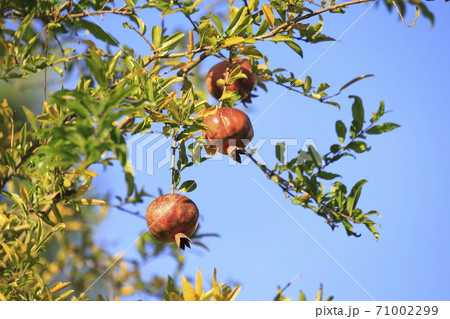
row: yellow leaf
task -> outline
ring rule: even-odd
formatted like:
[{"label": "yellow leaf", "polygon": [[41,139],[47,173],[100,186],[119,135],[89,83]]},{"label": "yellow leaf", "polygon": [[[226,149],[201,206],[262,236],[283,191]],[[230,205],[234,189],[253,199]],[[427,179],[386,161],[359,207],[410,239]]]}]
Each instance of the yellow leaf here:
[{"label": "yellow leaf", "polygon": [[122,287],[120,290],[120,294],[123,295],[130,295],[134,292],[134,288],[129,286],[125,286],[127,287]]},{"label": "yellow leaf", "polygon": [[0,212],[0,227],[2,227],[8,220],[8,219],[4,214]]},{"label": "yellow leaf", "polygon": [[95,199],[87,199],[83,198],[85,199],[80,199],[80,203],[83,205],[105,205],[108,203],[104,201],[103,200]]},{"label": "yellow leaf", "polygon": [[64,282],[66,283],[61,282],[57,282],[50,290],[51,293],[55,293],[60,291],[64,289],[73,283],[74,282]]},{"label": "yellow leaf", "polygon": [[233,289],[230,293],[227,298],[228,301],[232,301],[235,300],[235,299],[239,293],[241,289],[241,286],[239,285]]},{"label": "yellow leaf", "polygon": [[182,282],[182,286],[183,296],[185,301],[193,301],[197,300],[194,289],[184,276],[181,276]]},{"label": "yellow leaf", "polygon": [[199,296],[201,296],[202,292],[202,276],[199,268],[198,267],[196,276],[195,293]]},{"label": "yellow leaf", "polygon": [[80,196],[85,193],[88,189],[92,181],[92,177],[88,176],[84,182],[83,185],[80,186],[77,191],[75,195],[74,193],[74,198],[76,198]]},{"label": "yellow leaf", "polygon": [[275,24],[275,19],[271,6],[270,6],[266,4],[262,4],[262,10],[267,22],[268,22],[269,26],[273,27]]},{"label": "yellow leaf", "polygon": [[234,45],[242,42],[246,40],[242,37],[236,36],[237,37],[232,37],[225,40],[221,47],[224,48]]},{"label": "yellow leaf", "polygon": [[20,193],[22,197],[25,201],[27,203],[31,202],[30,201],[28,192],[25,186],[21,186],[20,189]]},{"label": "yellow leaf", "polygon": [[194,118],[194,120],[198,120],[202,118],[204,118],[210,115],[216,114],[218,110],[218,106],[216,104],[216,106],[204,109],[197,114]]},{"label": "yellow leaf", "polygon": [[[64,289],[73,283],[74,282],[68,282],[64,283],[60,282],[58,282],[50,289],[50,293],[52,297],[53,295],[53,294],[60,291]],[[47,292],[41,296],[41,300],[45,300],[49,297]],[[53,299],[53,298],[54,297],[50,298]]]},{"label": "yellow leaf", "polygon": [[189,43],[187,47],[188,47],[188,49],[187,53],[190,54],[192,51],[195,45],[194,42],[194,30],[190,30],[189,33]]},{"label": "yellow leaf", "polygon": [[141,68],[126,76],[121,80],[122,82],[127,80],[129,79],[133,79],[140,75],[147,74],[147,70],[143,68]]},{"label": "yellow leaf", "polygon": [[318,301],[322,301],[323,291],[323,286],[321,283],[318,291],[317,294],[317,295],[315,300]]},{"label": "yellow leaf", "polygon": [[194,7],[195,7],[203,1],[204,0],[199,0],[195,1],[195,3],[191,6]]},{"label": "yellow leaf", "polygon": [[6,244],[2,242],[1,244],[0,242],[0,244],[3,248],[6,254],[12,262],[12,257],[10,249]]},{"label": "yellow leaf", "polygon": [[217,273],[216,268],[214,268],[213,273],[213,277],[212,281],[213,287],[213,295],[216,296],[220,295],[220,286],[217,281],[216,277]]},{"label": "yellow leaf", "polygon": [[169,300],[172,301],[183,301],[183,298],[182,300],[181,296],[174,292],[170,292],[169,296]]},{"label": "yellow leaf", "polygon": [[67,188],[71,186],[72,184],[70,180],[71,179],[69,179],[66,177],[64,177],[63,182],[63,186]]},{"label": "yellow leaf", "polygon": [[115,296],[115,301],[120,301],[120,298],[117,296]]}]

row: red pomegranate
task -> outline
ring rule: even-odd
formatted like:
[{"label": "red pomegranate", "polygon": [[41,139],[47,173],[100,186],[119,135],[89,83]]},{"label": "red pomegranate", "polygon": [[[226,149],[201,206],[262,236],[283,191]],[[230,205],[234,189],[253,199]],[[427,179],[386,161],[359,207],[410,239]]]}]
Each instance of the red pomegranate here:
[{"label": "red pomegranate", "polygon": [[[258,78],[257,74],[252,73],[252,69],[250,63],[246,60],[235,60],[230,66],[230,71],[239,66],[241,67],[242,71],[247,77],[247,79],[238,79],[232,84],[227,87],[227,90],[232,91],[238,91],[244,103],[245,102],[251,103],[251,91],[255,88]],[[217,80],[221,79],[225,80],[228,61],[224,61],[219,63],[212,67],[208,73],[206,81],[206,85],[207,89],[212,96],[218,99],[222,96],[223,90],[223,85],[218,84]]]},{"label": "red pomegranate", "polygon": [[207,144],[215,150],[228,155],[240,163],[240,151],[252,140],[254,133],[251,121],[245,113],[235,108],[219,108],[216,113],[206,116],[203,123],[209,128],[209,131],[203,131],[203,136]]},{"label": "red pomegranate", "polygon": [[148,207],[146,211],[146,219],[148,228],[151,233],[157,240],[165,242],[175,242],[179,248],[184,250],[185,246],[190,247],[190,242],[192,242],[188,236],[192,235],[197,228],[199,216],[199,210],[193,201],[184,195],[176,194],[166,194],[154,199]]}]

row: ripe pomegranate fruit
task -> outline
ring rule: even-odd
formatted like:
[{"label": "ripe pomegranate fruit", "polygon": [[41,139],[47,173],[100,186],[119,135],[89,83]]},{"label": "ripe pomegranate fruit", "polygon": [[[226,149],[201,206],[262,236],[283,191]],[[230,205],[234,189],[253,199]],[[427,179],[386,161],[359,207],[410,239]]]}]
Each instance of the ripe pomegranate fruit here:
[{"label": "ripe pomegranate fruit", "polygon": [[226,154],[240,163],[241,162],[239,154],[242,154],[241,150],[252,140],[254,133],[251,121],[245,113],[235,108],[219,108],[216,113],[206,116],[203,123],[209,128],[209,131],[203,130],[203,136],[206,143],[216,151]]},{"label": "ripe pomegranate fruit", "polygon": [[176,242],[178,248],[184,250],[186,245],[189,249],[191,240],[188,236],[192,235],[197,228],[199,216],[199,210],[193,201],[184,195],[176,194],[165,194],[153,200],[146,210],[146,219],[148,228],[151,233],[157,240],[165,242]]},{"label": "ripe pomegranate fruit", "polygon": [[[252,73],[252,69],[250,63],[246,60],[234,60],[230,67],[230,71],[239,66],[241,67],[242,71],[247,77],[247,79],[238,79],[232,84],[227,87],[227,91],[237,91],[241,97],[242,101],[245,102],[251,103],[251,91],[255,88],[258,78],[257,74]],[[224,61],[219,63],[212,67],[208,73],[206,80],[206,85],[207,89],[211,95],[217,99],[221,98],[223,91],[223,85],[218,84],[217,81],[221,79],[225,80],[228,61]]]}]

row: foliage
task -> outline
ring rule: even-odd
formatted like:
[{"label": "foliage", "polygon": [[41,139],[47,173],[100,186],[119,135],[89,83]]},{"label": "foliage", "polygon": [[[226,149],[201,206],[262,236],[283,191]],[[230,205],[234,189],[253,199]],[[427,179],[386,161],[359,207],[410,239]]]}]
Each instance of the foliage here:
[{"label": "foliage", "polygon": [[[208,159],[201,155],[203,145],[200,132],[205,129],[203,119],[212,108],[203,92],[196,67],[209,56],[230,61],[236,58],[248,59],[259,78],[258,88],[266,91],[269,84],[279,85],[321,103],[341,108],[334,98],[351,85],[371,75],[362,75],[346,83],[334,94],[328,93],[329,85],[324,82],[314,87],[310,75],[302,79],[282,68],[272,68],[260,44],[267,41],[288,47],[301,58],[304,46],[334,39],[322,33],[325,13],[343,14],[349,6],[369,0],[340,3],[324,1],[318,4],[301,0],[244,1],[238,4],[230,0],[226,10],[214,7],[214,13],[199,7],[202,1],[153,0],[145,1],[126,0],[118,9],[113,1],[99,0],[65,1],[33,1],[7,0],[0,3],[0,80],[15,82],[42,71],[44,78],[44,102],[39,109],[22,106],[27,122],[19,121],[8,100],[1,101],[0,118],[0,300],[35,300],[96,299],[85,294],[101,279],[102,288],[96,291],[112,296],[142,293],[168,300],[233,300],[241,289],[217,283],[215,272],[211,290],[203,292],[201,275],[198,271],[195,288],[183,276],[181,295],[173,280],[156,275],[146,279],[140,272],[141,265],[168,253],[176,264],[173,276],[178,276],[183,268],[184,258],[174,246],[157,242],[147,233],[139,238],[136,245],[142,259],[126,260],[122,255],[112,256],[94,240],[93,231],[106,216],[110,207],[135,215],[128,207],[144,201],[150,194],[135,185],[133,169],[129,163],[126,144],[127,136],[154,131],[173,139],[175,163],[172,167],[172,189],[183,192],[194,191],[195,181],[182,181],[181,171]],[[369,151],[366,137],[394,130],[399,125],[392,123],[377,124],[385,112],[383,102],[367,124],[362,99],[351,95],[353,120],[346,126],[341,120],[334,123],[339,142],[330,146],[330,152],[321,157],[312,147],[287,162],[282,157],[284,145],[276,145],[276,157],[280,161],[272,170],[253,159],[251,150],[244,151],[293,202],[324,218],[333,229],[342,223],[349,235],[357,235],[353,228],[355,224],[364,224],[378,240],[377,223],[370,218],[379,213],[373,210],[365,212],[357,206],[365,178],[350,187],[336,180],[340,176],[329,170],[331,165],[344,158]],[[97,174],[92,169],[93,165],[122,167],[128,190],[114,199],[90,190]],[[137,54],[136,49],[122,44],[101,25],[99,17],[110,15],[123,20],[123,26],[128,32],[137,34],[148,47],[148,55]],[[140,16],[147,11],[159,14],[163,19],[182,15],[190,25],[181,31],[156,24],[147,25]],[[385,0],[389,9],[394,5],[403,14],[408,4],[415,4],[432,23],[433,16],[422,2]],[[47,73],[60,75],[64,85],[47,98]],[[224,91],[218,107],[233,107],[240,103],[238,92]],[[226,86],[245,76],[238,68],[227,72]],[[325,192],[325,183],[331,188]]]}]

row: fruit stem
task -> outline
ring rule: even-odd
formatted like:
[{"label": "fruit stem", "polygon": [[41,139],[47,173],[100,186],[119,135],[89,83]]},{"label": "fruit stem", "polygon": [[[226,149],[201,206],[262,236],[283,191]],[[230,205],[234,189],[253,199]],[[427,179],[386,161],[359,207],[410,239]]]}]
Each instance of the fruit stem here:
[{"label": "fruit stem", "polygon": [[171,167],[172,175],[171,192],[173,194],[174,194],[175,188],[175,160],[177,145],[175,138],[173,139],[172,150]]},{"label": "fruit stem", "polygon": [[192,244],[192,240],[187,236],[183,233],[177,233],[175,236],[175,241],[179,250],[185,250],[185,247],[191,248],[190,245],[191,242]]},{"label": "fruit stem", "polygon": [[[233,59],[232,51],[230,49],[229,53],[229,57],[227,63],[225,74],[224,82],[225,82],[223,86],[222,97],[225,92],[226,92],[228,84],[228,80],[230,72],[230,68],[232,67]],[[221,108],[223,104],[223,100],[220,100],[218,107],[219,108]]]}]

